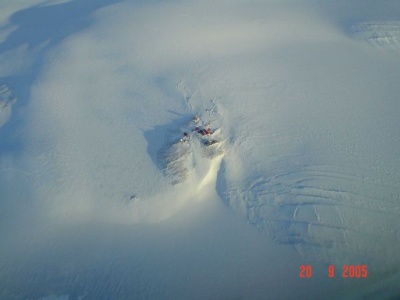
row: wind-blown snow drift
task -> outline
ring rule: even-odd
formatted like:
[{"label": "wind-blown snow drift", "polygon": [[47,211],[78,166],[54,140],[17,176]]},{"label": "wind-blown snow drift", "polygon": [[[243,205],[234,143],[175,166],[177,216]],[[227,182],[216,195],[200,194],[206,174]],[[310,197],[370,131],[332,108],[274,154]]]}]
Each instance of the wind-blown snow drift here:
[{"label": "wind-blown snow drift", "polygon": [[[398,27],[390,26],[391,39],[371,41],[369,31],[388,32],[388,25],[400,20],[373,19],[373,14],[351,19],[352,4],[337,4],[344,12],[325,15],[331,6],[304,1],[304,7],[267,1],[176,1],[144,3],[133,1],[96,6],[93,1],[82,1],[81,6],[93,9],[88,23],[74,33],[61,21],[62,34],[26,50],[33,57],[40,55],[29,85],[29,97],[21,100],[17,117],[0,129],[1,138],[11,137],[21,147],[15,152],[10,145],[1,149],[0,176],[4,190],[2,232],[15,231],[1,257],[0,285],[3,295],[36,299],[54,294],[93,299],[108,298],[209,298],[222,299],[234,297],[264,299],[266,295],[274,299],[325,297],[355,297],[379,292],[379,297],[400,293],[392,283],[399,277],[400,215],[400,145],[398,136],[399,90],[397,80],[400,76],[397,47]],[[196,114],[208,119],[217,130],[222,150],[210,158],[204,154],[204,144],[194,138],[188,144],[178,144],[182,133]],[[364,281],[326,280],[325,264],[369,265],[370,277]],[[15,72],[6,63],[8,73],[1,79],[13,86],[18,97],[18,75],[27,68],[21,67]],[[313,280],[298,280],[298,269],[301,264],[313,264],[316,270]],[[5,38],[0,58],[18,56],[22,48],[13,49]],[[77,4],[73,1],[47,7],[56,9]],[[37,282],[29,281],[22,272],[37,274]],[[285,288],[287,277],[300,291]],[[29,244],[32,251],[14,251]],[[386,10],[399,9],[385,2]],[[236,212],[233,217],[221,203]],[[13,263],[20,267],[11,272]]]}]

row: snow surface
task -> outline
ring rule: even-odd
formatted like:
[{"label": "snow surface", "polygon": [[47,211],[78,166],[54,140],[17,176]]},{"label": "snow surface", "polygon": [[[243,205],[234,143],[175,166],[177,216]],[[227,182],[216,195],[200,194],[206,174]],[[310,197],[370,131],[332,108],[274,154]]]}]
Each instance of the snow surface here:
[{"label": "snow surface", "polygon": [[[232,0],[196,1],[72,0],[68,1],[8,0],[0,3],[0,235],[0,299],[393,299],[400,296],[400,150],[399,126],[400,30],[400,3],[393,1],[314,1]],[[341,266],[346,265],[368,265],[368,278],[341,278]],[[202,128],[209,126],[215,133],[204,137],[195,130],[194,116],[200,116]],[[313,278],[299,278],[300,265],[313,265]],[[336,265],[336,278],[327,278],[327,265]],[[182,142],[183,132],[189,132],[190,140]]]}]

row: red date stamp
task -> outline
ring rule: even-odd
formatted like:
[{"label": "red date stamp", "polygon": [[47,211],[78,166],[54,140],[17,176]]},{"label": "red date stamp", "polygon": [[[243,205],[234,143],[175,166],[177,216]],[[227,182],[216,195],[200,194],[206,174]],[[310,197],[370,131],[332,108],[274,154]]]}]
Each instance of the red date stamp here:
[{"label": "red date stamp", "polygon": [[[340,271],[340,275],[344,278],[367,278],[368,276],[368,269],[367,265],[343,265],[341,270]],[[300,265],[300,270],[299,274],[300,278],[311,278],[313,274],[312,266],[310,265]],[[335,266],[331,265],[329,265],[327,269],[327,274],[329,278],[334,278],[336,274],[335,273]]]},{"label": "red date stamp", "polygon": [[311,278],[312,276],[312,269],[311,265],[300,265],[300,278]]}]

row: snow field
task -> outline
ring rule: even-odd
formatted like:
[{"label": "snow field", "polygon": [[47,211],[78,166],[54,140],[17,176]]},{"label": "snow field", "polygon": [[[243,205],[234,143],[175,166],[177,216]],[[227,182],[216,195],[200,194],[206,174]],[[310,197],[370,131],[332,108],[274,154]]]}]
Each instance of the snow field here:
[{"label": "snow field", "polygon": [[[0,245],[0,295],[13,295],[16,299],[56,297],[99,299],[224,299],[238,297],[256,299],[354,298],[398,295],[400,228],[400,173],[398,125],[399,65],[396,52],[380,49],[397,47],[397,21],[371,15],[343,20],[345,14],[363,14],[348,8],[353,4],[305,3],[301,4],[252,1],[178,1],[144,3],[135,1],[80,1],[84,13],[75,32],[61,22],[25,42],[23,21],[14,40],[8,41],[12,26],[1,31],[0,59],[2,80],[18,85],[18,80],[9,77],[31,70],[25,88],[30,91],[17,113],[18,132],[5,137],[14,137],[19,149],[1,148],[0,173],[2,195],[0,229],[8,241]],[[368,264],[371,276],[364,282],[325,278],[325,266],[330,264]],[[192,117],[198,115],[216,131],[211,137],[219,142],[207,147],[204,137],[193,131]],[[79,11],[72,1],[24,11],[24,16],[40,16],[43,12]],[[299,265],[312,264],[316,273],[311,281],[298,279]],[[333,6],[343,12],[326,17],[320,8]],[[31,69],[31,60],[40,54],[40,64]],[[190,133],[189,142],[180,142],[184,131]],[[11,132],[7,122],[0,133]],[[386,1],[383,10],[392,7]]]}]

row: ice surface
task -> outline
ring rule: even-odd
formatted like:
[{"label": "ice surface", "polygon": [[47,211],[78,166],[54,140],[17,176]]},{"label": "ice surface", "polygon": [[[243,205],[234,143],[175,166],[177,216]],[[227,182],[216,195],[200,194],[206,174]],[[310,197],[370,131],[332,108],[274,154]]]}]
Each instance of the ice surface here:
[{"label": "ice surface", "polygon": [[[0,235],[0,299],[233,299],[389,299],[400,295],[398,284],[400,271],[400,214],[399,63],[398,59],[400,8],[394,1],[247,1],[239,0],[150,2],[105,0],[45,1],[28,0],[23,2],[6,1],[1,3],[0,57]],[[341,265],[368,265],[368,279],[345,279],[340,276]],[[299,265],[313,265],[312,279],[299,279]],[[337,277],[327,278],[327,265],[336,265]],[[212,135],[201,135],[205,128],[212,128]]]}]

